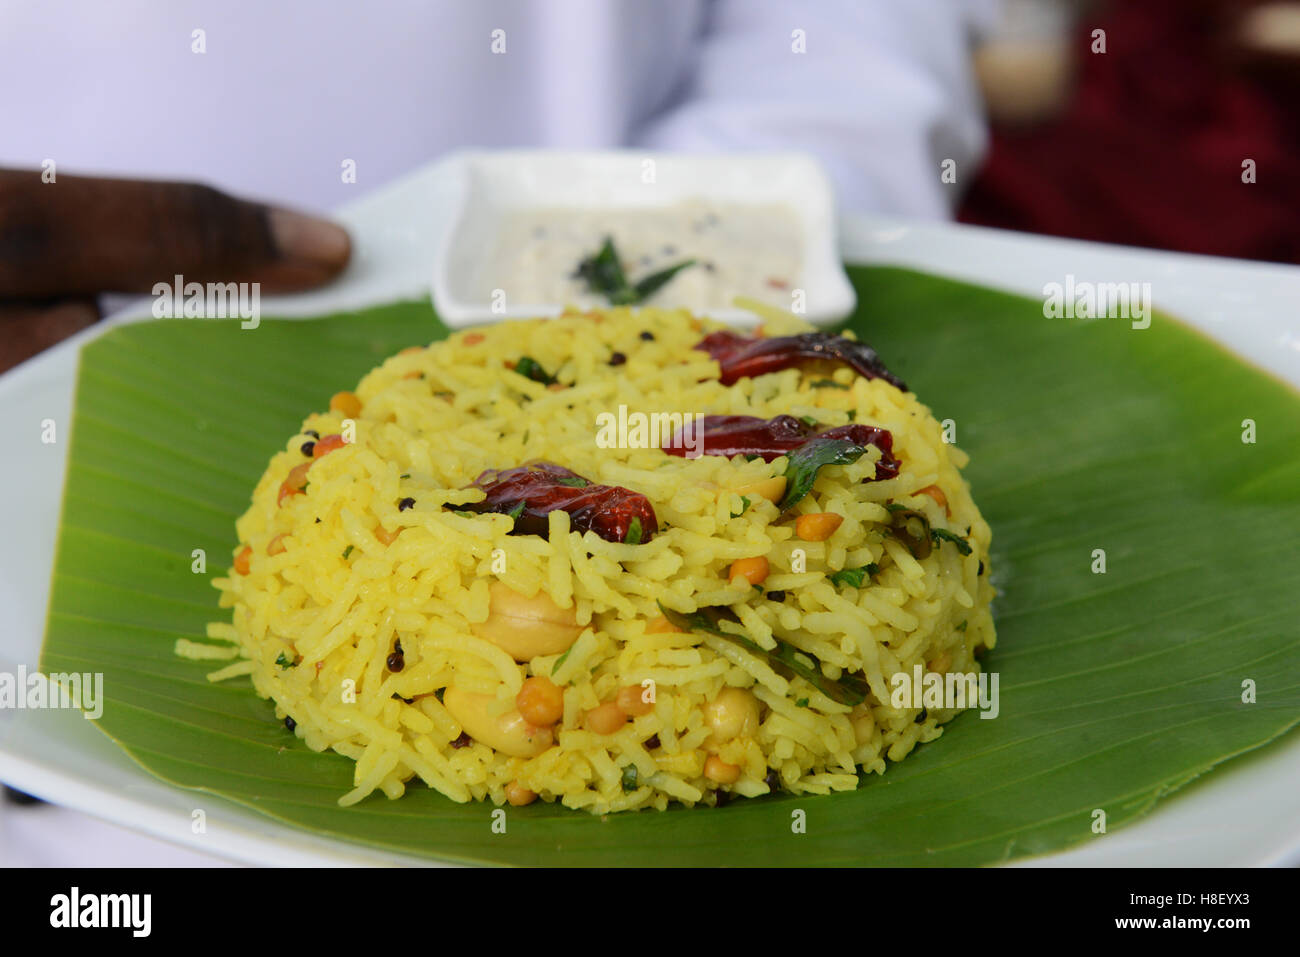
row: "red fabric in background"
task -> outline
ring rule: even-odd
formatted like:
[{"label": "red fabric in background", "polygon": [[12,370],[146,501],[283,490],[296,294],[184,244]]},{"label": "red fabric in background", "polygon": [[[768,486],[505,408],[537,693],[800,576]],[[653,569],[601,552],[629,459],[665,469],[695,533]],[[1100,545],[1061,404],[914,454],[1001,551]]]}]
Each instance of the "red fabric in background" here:
[{"label": "red fabric in background", "polygon": [[[1128,0],[1081,22],[1076,30],[1080,61],[1076,95],[1060,118],[1028,130],[994,129],[989,160],[958,214],[964,222],[1077,238],[1227,256],[1300,263],[1300,89],[1277,77],[1271,82],[1247,72],[1227,48],[1227,27],[1217,12],[1226,5],[1173,0]],[[1106,29],[1107,53],[1091,53],[1092,29]],[[1256,183],[1242,183],[1242,162],[1256,160]]]}]

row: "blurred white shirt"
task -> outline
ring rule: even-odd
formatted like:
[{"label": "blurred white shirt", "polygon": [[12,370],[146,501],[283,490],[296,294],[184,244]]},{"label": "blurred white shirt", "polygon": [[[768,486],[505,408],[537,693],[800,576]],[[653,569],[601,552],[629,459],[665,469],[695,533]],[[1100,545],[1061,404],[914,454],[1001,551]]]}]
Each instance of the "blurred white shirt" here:
[{"label": "blurred white shirt", "polygon": [[[52,158],[60,171],[198,180],[229,191],[323,211],[461,147],[665,148],[698,151],[769,149],[810,151],[829,168],[844,207],[932,218],[946,217],[984,148],[985,134],[968,52],[971,32],[995,0],[393,0],[323,2],[319,0],[0,0],[0,165],[33,168]],[[958,186],[941,183],[941,163],[955,160]],[[343,182],[343,164],[356,163],[356,184]]]}]

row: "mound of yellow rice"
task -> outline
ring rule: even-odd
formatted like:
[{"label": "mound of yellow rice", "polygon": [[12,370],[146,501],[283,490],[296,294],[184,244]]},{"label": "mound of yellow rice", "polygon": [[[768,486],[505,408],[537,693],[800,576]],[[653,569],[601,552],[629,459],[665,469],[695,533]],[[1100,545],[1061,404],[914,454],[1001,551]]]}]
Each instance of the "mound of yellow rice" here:
[{"label": "mound of yellow rice", "polygon": [[[538,797],[598,813],[784,792],[821,794],[857,787],[860,770],[877,773],[935,737],[958,711],[892,706],[892,677],[920,666],[933,672],[978,675],[976,652],[994,645],[988,563],[989,532],[959,471],[968,460],[914,395],[845,367],[815,373],[791,369],[722,386],[712,357],[693,348],[711,327],[681,311],[615,309],[547,320],[502,322],[393,356],[359,382],[354,421],[337,412],[313,413],[272,459],[235,529],[250,553],[246,571],[215,580],[233,622],[211,624],[208,635],[230,646],[183,642],[182,655],[238,658],[210,678],[245,675],[311,749],[336,751],[356,761],[353,789],[339,799],[349,806],[378,791],[396,799],[417,780],[458,802]],[[670,457],[658,448],[601,448],[596,441],[598,414],[629,411],[813,417],[825,428],[859,422],[890,429],[902,472],[894,479],[874,481],[876,448],[852,464],[822,468],[810,493],[787,515],[752,489],[784,473],[787,460]],[[484,496],[471,486],[480,473],[536,460],[555,462],[595,482],[634,489],[651,499],[661,530],[645,544],[616,543],[570,529],[567,512],[550,512],[549,537],[512,534],[511,516],[455,510]],[[712,634],[668,627],[660,606],[680,612],[729,605],[738,631],[768,650],[780,639],[798,649],[830,679],[860,674],[872,693],[858,706],[842,704],[764,655]],[[519,662],[491,639],[500,586],[563,611],[578,636],[567,651]],[[563,690],[563,713],[541,753],[511,756],[464,732],[477,721],[518,728],[517,694],[531,676],[543,676]],[[970,543],[970,554],[942,542],[918,559],[890,529],[888,503],[916,511]],[[305,491],[278,502],[281,483],[303,458],[310,431],[352,440],[312,463]],[[590,730],[585,716],[630,686],[642,689],[643,708],[610,734]],[[792,515],[836,512],[844,521],[825,542],[798,539]],[[758,720],[719,725],[716,703],[724,689],[744,690]],[[727,578],[733,561],[765,555],[771,569],[761,588]],[[529,355],[569,387],[551,388],[510,371],[520,357]],[[768,317],[767,336],[805,331],[793,317]],[[474,721],[450,711],[448,688],[480,709]],[[879,567],[856,587],[829,575],[871,565]],[[389,666],[400,641],[401,670]]]}]

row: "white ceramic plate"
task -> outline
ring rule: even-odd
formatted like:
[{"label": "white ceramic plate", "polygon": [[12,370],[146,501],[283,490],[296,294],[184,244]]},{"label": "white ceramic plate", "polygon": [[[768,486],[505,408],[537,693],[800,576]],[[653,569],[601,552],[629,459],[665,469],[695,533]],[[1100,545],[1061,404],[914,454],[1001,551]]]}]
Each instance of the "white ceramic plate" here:
[{"label": "white ceramic plate", "polygon": [[[1035,296],[1068,274],[1093,281],[1150,281],[1156,306],[1174,313],[1292,385],[1300,384],[1300,269],[1079,243],[959,226],[852,219],[842,224],[842,254],[850,261],[904,265]],[[17,788],[130,828],[230,859],[276,865],[408,862],[399,856],[308,835],[227,801],[167,785],[146,772],[76,712],[0,711],[0,778]],[[35,669],[44,632],[79,347],[111,325],[149,314],[142,308],[100,324],[0,377],[0,448],[5,449],[0,494],[9,504],[0,543],[0,670]],[[1139,821],[1071,851],[1028,861],[1028,865],[1242,865],[1300,863],[1300,735],[1294,734],[1264,750],[1232,761],[1169,799]],[[345,276],[326,290],[263,301],[265,314],[308,315],[427,293],[429,273],[439,242],[462,199],[456,160],[431,166],[346,207],[339,215],[353,232],[357,253]],[[41,421],[51,417],[60,425],[57,444],[41,444]],[[191,813],[200,806],[207,814],[206,833],[193,833]]]},{"label": "white ceramic plate", "polygon": [[[847,317],[857,301],[838,252],[833,194],[828,178],[813,157],[795,154],[690,155],[624,151],[591,152],[511,151],[458,154],[445,162],[445,174],[459,186],[460,198],[456,214],[443,222],[433,274],[432,299],[441,318],[452,328],[496,319],[556,315],[566,306],[564,302],[516,302],[512,297],[497,307],[473,285],[484,250],[490,249],[512,216],[532,210],[660,209],[698,198],[725,205],[786,208],[798,225],[803,253],[802,270],[793,283],[805,296],[805,319],[821,325]],[[752,313],[729,308],[701,311],[721,321],[752,323]]]}]

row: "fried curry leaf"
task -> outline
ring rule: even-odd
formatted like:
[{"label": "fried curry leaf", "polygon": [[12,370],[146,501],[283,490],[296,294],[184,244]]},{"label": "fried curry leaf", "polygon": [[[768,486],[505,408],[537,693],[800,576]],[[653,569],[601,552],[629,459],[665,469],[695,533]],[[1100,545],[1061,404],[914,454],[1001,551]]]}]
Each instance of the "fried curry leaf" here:
[{"label": "fried curry leaf", "polygon": [[839,588],[846,585],[856,588],[860,588],[865,580],[876,575],[879,571],[879,566],[873,562],[866,565],[854,568],[846,568],[832,573],[828,577],[832,584]]},{"label": "fried curry leaf", "polygon": [[931,527],[930,534],[936,545],[943,541],[947,541],[952,542],[963,556],[972,554],[972,548],[968,542],[963,538],[948,530]]},{"label": "fried curry leaf", "polygon": [[805,497],[810,491],[821,468],[830,465],[843,465],[855,462],[866,452],[866,448],[848,440],[822,437],[815,437],[790,453],[786,469],[787,487],[785,495],[778,506],[779,511],[786,512]]},{"label": "fried curry leaf", "polygon": [[921,512],[905,508],[898,510],[891,508],[891,523],[886,529],[886,534],[891,534],[905,545],[913,557],[919,560],[928,557],[935,541],[932,536],[929,521]]},{"label": "fried curry leaf", "polygon": [[888,531],[905,544],[914,558],[921,559],[928,557],[932,549],[932,545],[936,546],[945,541],[952,542],[963,556],[972,554],[972,547],[965,539],[947,529],[933,528],[926,517],[921,512],[891,504],[887,505],[891,513],[891,524]]},{"label": "fried curry leaf", "polygon": [[530,356],[523,356],[516,363],[514,370],[519,375],[544,385],[552,385],[558,381],[555,377],[546,372],[543,366]]},{"label": "fried curry leaf", "polygon": [[[852,706],[861,703],[870,692],[865,679],[851,675],[844,675],[838,680],[830,679],[822,673],[817,659],[778,639],[775,649],[767,650],[746,636],[722,630],[719,624],[722,620],[737,621],[736,615],[724,607],[709,607],[687,614],[668,609],[660,602],[660,611],[676,628],[691,632],[703,632],[728,640],[765,659],[778,673],[793,674],[807,681],[828,697],[838,703]],[[812,662],[811,666],[799,659],[805,658]]]}]

